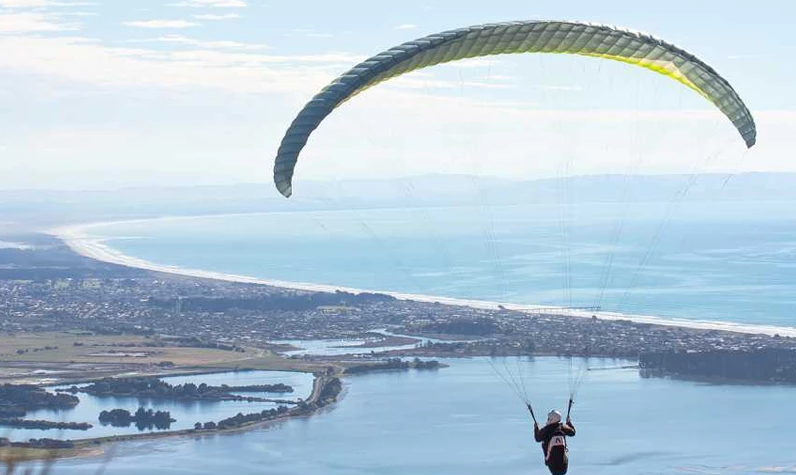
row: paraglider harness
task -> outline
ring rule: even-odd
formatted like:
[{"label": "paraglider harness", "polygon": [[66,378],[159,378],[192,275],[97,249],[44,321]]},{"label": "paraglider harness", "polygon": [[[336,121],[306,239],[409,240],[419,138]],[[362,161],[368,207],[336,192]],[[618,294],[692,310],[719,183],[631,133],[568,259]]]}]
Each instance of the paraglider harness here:
[{"label": "paraglider harness", "polygon": [[545,464],[548,464],[553,447],[558,447],[563,446],[565,454],[568,453],[568,449],[565,436],[561,434],[557,434],[552,436],[548,444],[547,451],[545,455]]},{"label": "paraglider harness", "polygon": [[553,447],[564,447],[564,453],[569,452],[569,447],[567,447],[567,438],[560,434],[557,434],[550,438],[550,443],[547,444],[547,452],[544,457],[544,463],[547,464],[550,460],[550,454],[553,453]]},{"label": "paraglider harness", "polygon": [[[564,453],[568,454],[568,448],[565,435],[562,433],[556,433],[550,438],[545,455],[545,465],[548,465],[551,454],[554,447],[564,447]],[[527,407],[534,422],[538,425],[536,418],[531,405],[527,403]],[[572,406],[574,402],[572,398],[570,398],[567,411],[567,419],[569,419]]]}]

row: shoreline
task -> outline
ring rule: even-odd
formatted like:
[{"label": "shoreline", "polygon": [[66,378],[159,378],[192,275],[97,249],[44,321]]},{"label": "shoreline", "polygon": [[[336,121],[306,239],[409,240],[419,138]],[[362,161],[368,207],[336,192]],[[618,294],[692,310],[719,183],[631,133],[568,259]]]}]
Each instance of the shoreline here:
[{"label": "shoreline", "polygon": [[303,400],[306,404],[316,406],[309,410],[305,410],[298,406],[288,409],[284,414],[280,414],[268,419],[244,423],[238,426],[226,428],[202,429],[189,428],[170,431],[152,432],[105,436],[77,439],[73,440],[74,447],[63,449],[27,448],[15,447],[0,447],[0,463],[51,460],[73,458],[99,457],[107,454],[103,447],[121,442],[162,439],[167,438],[204,437],[232,434],[266,427],[285,422],[292,419],[312,416],[316,413],[328,408],[339,401],[342,397],[342,393],[336,395],[328,403],[318,406],[317,405],[324,389],[332,380],[340,377],[316,374],[313,380],[312,388],[308,397]]},{"label": "shoreline", "polygon": [[623,320],[641,324],[676,327],[698,330],[712,330],[746,334],[758,334],[770,336],[796,337],[796,327],[781,327],[772,325],[752,324],[639,315],[600,311],[583,311],[551,306],[505,303],[481,300],[434,296],[390,291],[368,290],[332,285],[278,280],[159,264],[124,254],[104,243],[108,238],[90,235],[87,231],[92,228],[117,224],[219,217],[228,215],[209,215],[203,216],[167,217],[109,221],[67,225],[49,229],[44,232],[61,240],[75,253],[91,259],[127,267],[182,276],[275,287],[286,289],[313,292],[346,292],[354,294],[369,293],[386,295],[401,300],[492,310],[504,309],[529,314],[543,312],[578,318],[590,318],[594,316],[603,320]]}]

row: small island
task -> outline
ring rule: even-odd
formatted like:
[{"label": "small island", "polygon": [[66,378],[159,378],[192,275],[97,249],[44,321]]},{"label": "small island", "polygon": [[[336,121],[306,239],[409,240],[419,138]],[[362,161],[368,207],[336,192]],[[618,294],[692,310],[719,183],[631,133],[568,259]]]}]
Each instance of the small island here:
[{"label": "small island", "polygon": [[146,377],[138,378],[106,378],[82,387],[75,386],[65,389],[58,389],[59,392],[84,393],[100,397],[134,397],[151,399],[174,400],[231,401],[262,402],[279,402],[292,403],[288,401],[278,401],[273,399],[232,394],[233,392],[280,393],[288,393],[293,392],[293,388],[282,383],[274,384],[263,384],[244,386],[213,386],[202,383],[198,385],[191,383],[172,385],[158,378]]},{"label": "small island", "polygon": [[796,351],[771,348],[753,350],[721,350],[690,352],[661,352],[640,354],[639,365],[643,376],[671,376],[765,383],[796,383]]},{"label": "small island", "polygon": [[177,422],[173,419],[168,411],[155,411],[141,407],[133,414],[123,409],[114,409],[110,411],[103,410],[99,416],[99,421],[104,425],[110,425],[114,427],[127,427],[134,423],[139,430],[145,430],[155,428],[159,430],[164,430],[169,429],[172,422]]},{"label": "small island", "polygon": [[70,430],[87,430],[93,427],[93,425],[89,423],[75,422],[56,422],[44,420],[30,420],[18,418],[12,418],[10,419],[0,419],[0,426],[25,429],[36,429],[40,430],[57,429],[61,430],[65,429]]},{"label": "small island", "polygon": [[382,362],[378,362],[350,365],[345,369],[344,374],[350,375],[355,374],[360,374],[378,371],[387,371],[415,369],[422,370],[438,369],[444,366],[435,360],[423,361],[419,358],[415,358],[410,361],[405,361],[400,358],[389,358]]},{"label": "small island", "polygon": [[40,409],[71,409],[79,403],[79,398],[72,395],[64,394],[55,394],[48,392],[43,388],[33,385],[22,384],[22,385],[4,384],[0,386],[0,418],[16,418],[23,417],[28,411]]},{"label": "small island", "polygon": [[280,406],[275,409],[264,410],[260,412],[245,414],[239,413],[232,417],[217,422],[197,422],[194,427],[194,431],[223,430],[236,429],[292,416],[307,416],[324,407],[335,402],[342,389],[342,383],[338,377],[318,377],[314,386],[313,392],[308,401],[300,401],[292,411],[285,406]]}]

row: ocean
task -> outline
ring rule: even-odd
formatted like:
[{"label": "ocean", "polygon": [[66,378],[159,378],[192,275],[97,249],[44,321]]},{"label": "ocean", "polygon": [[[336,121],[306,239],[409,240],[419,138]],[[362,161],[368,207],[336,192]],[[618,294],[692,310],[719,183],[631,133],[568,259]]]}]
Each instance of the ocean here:
[{"label": "ocean", "polygon": [[[155,220],[94,227],[84,231],[129,256],[165,265],[272,279],[528,304],[586,306],[598,305],[606,310],[690,319],[793,326],[796,291],[796,208],[787,203],[690,203],[666,219],[670,204],[633,204],[619,214],[613,205],[477,207],[308,212]],[[369,374],[346,378],[343,397],[336,405],[314,416],[244,433],[123,443],[117,447],[105,473],[216,473],[305,475],[426,474],[547,474],[526,408],[494,369],[509,366],[525,376],[528,392],[539,414],[566,405],[571,374],[569,360],[547,357],[517,360],[480,358],[445,360],[451,366],[440,370]],[[576,366],[591,368],[577,394],[572,417],[579,434],[570,440],[570,474],[748,474],[796,472],[795,387],[712,383],[642,377],[623,360],[576,360]],[[103,459],[60,461],[54,473],[95,473]],[[312,342],[307,348],[323,348],[322,342]]]},{"label": "ocean", "polygon": [[721,203],[652,203],[630,204],[624,207],[608,204],[561,206],[489,206],[277,213],[132,222],[89,228],[88,234],[106,239],[105,244],[128,255],[160,264],[278,280],[511,303],[579,307],[598,307],[606,311],[687,319],[784,326],[794,326],[796,319],[796,208],[792,202],[729,202]]}]

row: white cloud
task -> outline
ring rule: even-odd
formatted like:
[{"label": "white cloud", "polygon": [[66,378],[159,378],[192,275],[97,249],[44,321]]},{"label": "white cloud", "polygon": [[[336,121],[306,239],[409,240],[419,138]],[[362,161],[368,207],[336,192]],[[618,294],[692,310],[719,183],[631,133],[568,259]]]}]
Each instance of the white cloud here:
[{"label": "white cloud", "polygon": [[741,60],[756,59],[760,59],[765,57],[764,55],[756,54],[737,54],[735,55],[731,55],[727,56],[727,59],[732,60]]},{"label": "white cloud", "polygon": [[162,43],[183,45],[209,49],[228,49],[251,50],[260,50],[269,48],[266,44],[245,43],[233,41],[226,41],[222,40],[212,41],[200,40],[179,35],[166,35],[161,37],[145,40],[135,40],[131,42],[140,43]]},{"label": "white cloud", "polygon": [[183,7],[202,8],[212,7],[217,8],[243,8],[247,6],[247,2],[244,0],[185,0],[177,3],[169,4],[169,6]]},{"label": "white cloud", "polygon": [[96,5],[96,3],[84,2],[65,2],[49,0],[0,0],[0,7],[9,8],[32,8],[55,7],[67,7],[90,6]]},{"label": "white cloud", "polygon": [[538,87],[543,90],[548,91],[574,92],[580,92],[585,89],[581,86],[556,85],[539,85]]},{"label": "white cloud", "polygon": [[[349,65],[362,57],[341,53],[332,53],[320,55],[288,56],[267,55],[236,51],[212,50],[168,51],[142,48],[138,49],[109,47],[85,38],[75,37],[48,38],[44,37],[0,37],[0,70],[41,75],[102,87],[148,88],[197,87],[240,93],[295,92],[308,95],[325,85]],[[171,40],[191,44],[194,40],[171,36]]]},{"label": "white cloud", "polygon": [[57,16],[61,17],[65,16],[82,17],[91,17],[98,16],[98,12],[79,11],[75,11],[73,12],[59,12],[58,11]]},{"label": "white cloud", "polygon": [[485,77],[483,78],[487,80],[506,81],[513,81],[518,79],[518,78],[514,76],[496,74],[492,74]]},{"label": "white cloud", "polygon": [[80,29],[79,25],[63,23],[57,21],[50,16],[39,13],[11,13],[9,14],[0,14],[0,32],[5,33],[21,33],[63,31],[72,31]]},{"label": "white cloud", "polygon": [[401,25],[395,26],[394,29],[399,30],[405,30],[412,29],[416,29],[418,26],[414,24],[403,24]]},{"label": "white cloud", "polygon": [[218,21],[236,19],[240,18],[240,15],[233,13],[228,13],[226,14],[201,14],[193,15],[193,18],[200,20],[214,21]]},{"label": "white cloud", "polygon": [[296,34],[312,38],[331,38],[335,36],[330,33],[315,32],[317,31],[310,29],[297,28],[290,31],[292,32],[285,35],[286,36],[292,36]]},{"label": "white cloud", "polygon": [[199,26],[202,24],[185,20],[148,20],[144,21],[130,21],[122,23],[127,26],[139,28],[160,29],[179,29]]}]

